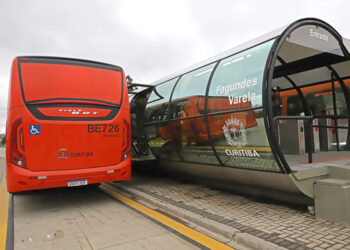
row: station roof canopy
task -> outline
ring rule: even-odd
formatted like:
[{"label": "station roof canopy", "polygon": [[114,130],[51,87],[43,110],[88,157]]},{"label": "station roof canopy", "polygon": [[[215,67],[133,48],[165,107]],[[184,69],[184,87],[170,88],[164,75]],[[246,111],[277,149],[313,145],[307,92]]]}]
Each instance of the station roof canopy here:
[{"label": "station roof canopy", "polygon": [[[290,32],[290,28],[297,24],[304,22],[306,27],[307,23],[313,24],[312,22],[316,23],[317,22],[324,24],[332,29],[340,37],[339,33],[328,24],[321,20],[313,18],[305,18],[296,21],[288,25],[281,27],[263,35],[249,41],[245,43],[232,48],[223,52],[212,57],[176,72],[152,83],[149,85],[157,85],[164,82],[174,78],[178,76],[191,71],[219,60],[235,54],[275,38],[282,37],[284,33]],[[296,43],[290,42],[292,43],[284,43],[285,49],[281,49],[281,53],[286,53],[291,52],[284,57],[291,59],[294,57],[298,58],[299,55],[295,55],[291,54],[294,51],[293,46],[297,46],[302,47]],[[350,51],[350,40],[345,38],[341,37],[343,44],[347,51]],[[341,76],[343,70],[345,73],[344,67],[347,68],[350,66],[350,62],[349,65],[335,65],[337,71],[339,71]],[[308,53],[312,53],[312,50],[308,49]],[[274,66],[278,66],[280,64],[279,62]],[[286,42],[291,37],[287,37]],[[298,49],[299,53],[303,52],[299,49]],[[278,78],[277,74],[274,78]],[[287,49],[286,46],[291,46]],[[317,53],[315,49],[315,56]],[[305,56],[312,56],[310,54]],[[281,71],[283,68],[278,69]],[[333,53],[337,55],[337,52]],[[327,58],[328,62],[330,58]],[[275,73],[278,74],[278,72]]]}]

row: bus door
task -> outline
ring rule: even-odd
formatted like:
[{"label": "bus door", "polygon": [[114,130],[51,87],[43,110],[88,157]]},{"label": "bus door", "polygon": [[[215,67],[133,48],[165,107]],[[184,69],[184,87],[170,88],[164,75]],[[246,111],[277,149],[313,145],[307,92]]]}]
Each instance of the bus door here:
[{"label": "bus door", "polygon": [[151,153],[149,149],[148,143],[145,132],[145,125],[144,127],[145,119],[145,110],[148,99],[150,94],[152,90],[152,86],[141,84],[134,83],[128,86],[129,93],[134,95],[130,102],[131,127],[131,134],[132,140],[131,138],[132,143],[131,144],[133,157],[140,158],[150,155]]}]

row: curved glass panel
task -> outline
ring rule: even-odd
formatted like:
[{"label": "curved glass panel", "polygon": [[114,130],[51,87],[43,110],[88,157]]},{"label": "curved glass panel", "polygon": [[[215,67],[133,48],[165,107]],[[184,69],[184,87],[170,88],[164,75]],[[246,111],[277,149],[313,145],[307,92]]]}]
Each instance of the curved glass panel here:
[{"label": "curved glass panel", "polygon": [[183,161],[187,162],[204,164],[215,165],[220,165],[216,157],[208,140],[208,136],[205,123],[205,117],[205,116],[187,119],[175,120],[170,123],[171,130],[174,137],[174,141],[177,149]]},{"label": "curved glass panel", "polygon": [[173,88],[179,77],[176,78],[156,86],[153,90],[149,98],[146,106],[145,115],[145,129],[148,142],[153,154],[158,158],[165,159],[176,160],[180,159],[176,150],[174,146],[174,142],[171,137],[169,130],[168,122],[168,116],[169,112],[168,107],[170,96]]},{"label": "curved glass panel", "polygon": [[226,111],[229,110],[256,107],[262,105],[262,84],[265,65],[269,52],[274,40],[272,40],[222,60],[218,66],[214,74],[209,93],[208,108],[208,112]]},{"label": "curved glass panel", "polygon": [[234,111],[234,113],[211,115],[208,118],[210,133],[216,151],[224,165],[228,167],[277,172],[281,172],[271,151],[266,134],[262,108],[256,109],[262,106],[262,85],[266,61],[271,47],[274,41],[272,40],[222,60],[215,71],[210,87],[208,98],[208,113]]},{"label": "curved glass panel", "polygon": [[271,151],[266,134],[263,115],[263,109],[241,112],[211,116],[209,118],[209,122],[210,132],[213,139],[215,148],[222,162],[227,166],[255,170],[259,170],[275,172],[280,172],[280,170]]},{"label": "curved glass panel", "polygon": [[146,106],[146,122],[163,121],[167,120],[168,118],[168,112],[167,108],[171,93],[174,86],[178,78],[175,78],[171,80],[156,86],[153,90],[148,100],[148,102]]},{"label": "curved glass panel", "polygon": [[209,78],[215,66],[215,62],[211,64],[203,67],[183,75],[175,87],[171,102],[171,113],[170,117],[173,119],[170,123],[170,127],[173,138],[178,151],[183,161],[188,162],[204,164],[217,165],[219,163],[209,143],[204,114],[205,98],[205,94]]},{"label": "curved glass panel", "polygon": [[182,76],[182,77],[177,84],[174,91],[171,102],[171,111],[175,112],[173,118],[180,117],[188,117],[200,115],[202,113],[204,113],[204,98],[209,78],[215,66],[215,62],[211,64],[193,71]]}]

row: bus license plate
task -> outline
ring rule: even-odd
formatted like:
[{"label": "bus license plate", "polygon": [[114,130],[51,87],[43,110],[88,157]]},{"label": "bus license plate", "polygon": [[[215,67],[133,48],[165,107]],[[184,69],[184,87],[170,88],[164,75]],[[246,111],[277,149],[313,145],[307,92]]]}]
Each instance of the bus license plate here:
[{"label": "bus license plate", "polygon": [[72,187],[79,186],[87,185],[88,183],[87,179],[83,179],[85,180],[80,180],[68,181],[68,187]]}]

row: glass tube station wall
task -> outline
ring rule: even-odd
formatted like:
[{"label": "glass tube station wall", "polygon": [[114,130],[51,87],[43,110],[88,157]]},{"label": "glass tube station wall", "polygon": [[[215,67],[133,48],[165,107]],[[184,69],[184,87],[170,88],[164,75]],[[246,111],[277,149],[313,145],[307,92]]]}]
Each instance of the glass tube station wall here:
[{"label": "glass tube station wall", "polygon": [[203,66],[157,85],[150,96],[145,110],[146,124],[146,132],[151,150],[157,158],[195,163],[271,171],[280,171],[271,152],[265,130],[263,114],[262,97],[262,86],[265,66],[268,55],[274,40],[270,40],[241,52]]},{"label": "glass tube station wall", "polygon": [[350,43],[339,35],[329,24],[317,19],[301,19],[287,26],[272,32],[198,64],[155,82],[153,90],[147,90],[143,97],[142,127],[150,149],[156,158],[164,160],[240,169],[245,169],[287,174],[304,169],[307,163],[307,168],[320,167],[319,163],[342,160],[349,161],[350,138],[349,134],[350,78],[350,70],[349,53],[347,47]]}]

